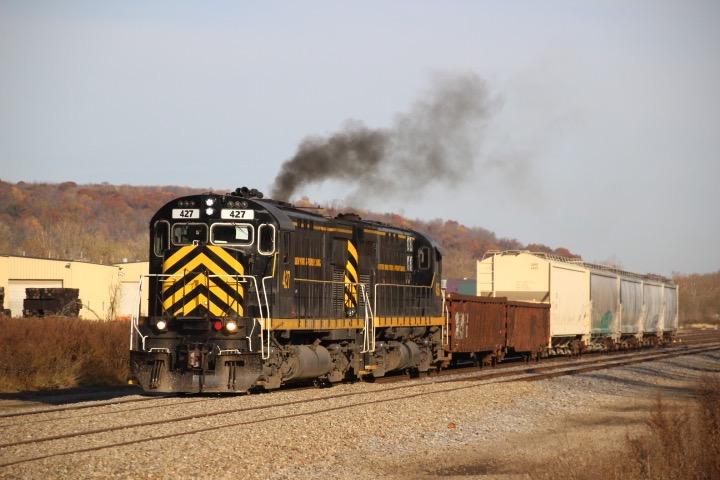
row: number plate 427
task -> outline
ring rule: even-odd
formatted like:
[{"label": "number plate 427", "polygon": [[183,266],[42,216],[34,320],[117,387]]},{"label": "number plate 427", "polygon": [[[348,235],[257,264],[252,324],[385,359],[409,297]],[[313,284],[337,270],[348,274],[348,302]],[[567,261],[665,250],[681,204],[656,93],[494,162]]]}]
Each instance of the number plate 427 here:
[{"label": "number plate 427", "polygon": [[221,219],[243,220],[254,219],[254,210],[240,209],[221,209]]}]

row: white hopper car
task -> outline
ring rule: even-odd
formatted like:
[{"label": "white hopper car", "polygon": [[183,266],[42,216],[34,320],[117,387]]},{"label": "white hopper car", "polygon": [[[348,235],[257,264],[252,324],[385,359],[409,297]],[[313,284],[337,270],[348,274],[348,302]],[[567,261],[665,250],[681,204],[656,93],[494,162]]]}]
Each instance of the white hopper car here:
[{"label": "white hopper car", "polygon": [[678,327],[678,287],[668,279],[659,276],[636,274],[609,267],[587,263],[579,260],[542,253],[523,251],[488,252],[477,265],[477,296],[506,297],[512,300],[550,304],[550,333],[547,346],[549,354],[577,354],[584,350],[606,350],[669,343]]}]

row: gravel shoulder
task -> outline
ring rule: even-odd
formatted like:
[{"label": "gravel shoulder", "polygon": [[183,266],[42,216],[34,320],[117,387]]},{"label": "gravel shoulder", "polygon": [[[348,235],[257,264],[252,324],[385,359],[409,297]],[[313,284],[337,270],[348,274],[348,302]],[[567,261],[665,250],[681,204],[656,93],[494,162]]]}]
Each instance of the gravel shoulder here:
[{"label": "gravel shoulder", "polygon": [[[692,404],[695,384],[702,375],[720,375],[720,351],[535,382],[501,383],[478,386],[466,381],[455,383],[451,392],[439,393],[440,386],[429,379],[419,380],[411,398],[392,402],[381,402],[387,395],[379,385],[365,384],[341,385],[314,394],[366,391],[366,395],[352,399],[356,406],[305,416],[297,405],[290,411],[301,414],[291,419],[275,419],[277,413],[263,417],[260,423],[246,424],[262,411],[200,421],[196,433],[160,440],[0,467],[0,478],[269,478],[441,478],[524,479],[553,465],[562,467],[562,462],[580,462],[591,456],[621,451],[626,437],[644,431],[648,414],[660,396],[666,407],[688,409]],[[225,409],[279,402],[274,394],[211,399],[203,408]],[[155,413],[135,411],[128,418],[128,423],[151,419]],[[147,431],[147,435],[172,434],[177,423]],[[0,449],[0,465],[19,453]],[[281,392],[287,402],[308,393]],[[91,421],[100,426],[106,423],[101,415]],[[347,400],[325,401],[328,408]],[[217,428],[219,419],[234,426]],[[203,401],[182,408],[201,408]],[[37,424],[28,424],[27,429],[39,428]],[[12,427],[0,427],[0,433]]]}]

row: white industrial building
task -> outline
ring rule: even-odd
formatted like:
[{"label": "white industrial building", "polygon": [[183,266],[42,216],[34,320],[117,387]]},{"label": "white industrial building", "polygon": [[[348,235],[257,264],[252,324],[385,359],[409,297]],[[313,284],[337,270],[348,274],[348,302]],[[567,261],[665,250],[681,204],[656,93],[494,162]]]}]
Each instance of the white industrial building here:
[{"label": "white industrial building", "polygon": [[69,288],[78,289],[82,307],[79,314],[80,318],[91,320],[111,320],[119,318],[128,318],[137,313],[140,300],[139,295],[139,284],[141,276],[148,273],[149,262],[133,262],[108,265],[79,261],[5,255],[0,255],[0,287],[4,288],[5,295],[3,309],[9,309],[13,317],[23,317],[23,304],[26,297],[26,288]]}]

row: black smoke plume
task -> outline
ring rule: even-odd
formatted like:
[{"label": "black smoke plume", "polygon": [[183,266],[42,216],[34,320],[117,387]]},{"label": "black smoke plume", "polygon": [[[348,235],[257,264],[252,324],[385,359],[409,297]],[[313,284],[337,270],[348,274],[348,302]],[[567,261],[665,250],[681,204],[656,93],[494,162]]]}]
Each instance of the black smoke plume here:
[{"label": "black smoke plume", "polygon": [[347,122],[342,131],[327,137],[308,137],[301,142],[295,155],[284,163],[274,182],[271,197],[280,200],[288,200],[303,186],[333,179],[347,183],[350,189],[346,199],[352,199],[367,189],[375,195],[410,197],[425,185],[436,183],[452,184],[468,178],[478,155],[488,121],[500,103],[491,97],[485,84],[476,74],[460,76],[436,76],[429,92],[412,106],[409,112],[396,115],[393,126],[388,129],[372,129],[356,121]]}]

